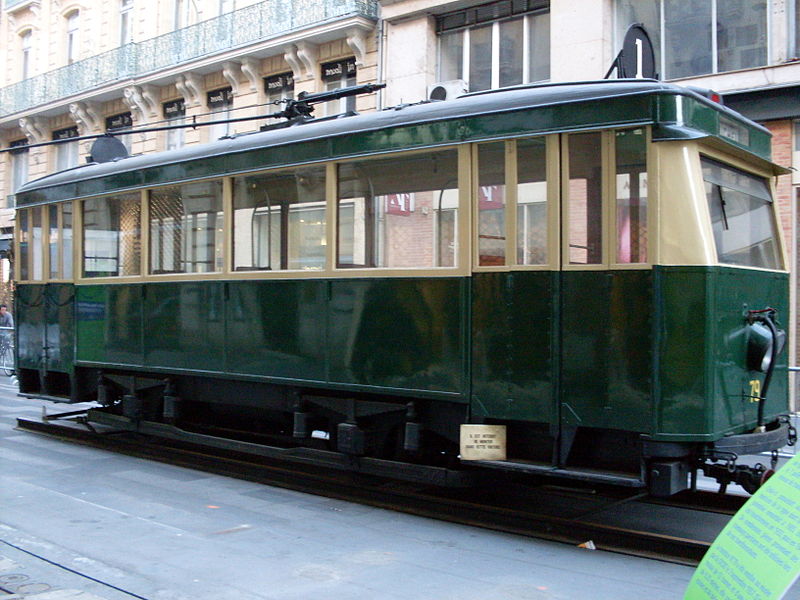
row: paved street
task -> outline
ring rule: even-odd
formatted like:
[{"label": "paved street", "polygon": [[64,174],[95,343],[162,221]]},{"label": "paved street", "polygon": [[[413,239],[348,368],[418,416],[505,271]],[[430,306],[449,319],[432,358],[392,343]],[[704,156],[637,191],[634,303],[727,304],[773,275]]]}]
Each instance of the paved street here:
[{"label": "paved street", "polygon": [[[41,414],[41,402],[16,397],[13,385],[3,377],[0,390],[0,589],[36,600],[208,599],[231,600],[332,598],[337,600],[385,598],[453,600],[478,596],[508,599],[640,598],[679,599],[693,571],[687,567],[546,542],[430,520],[152,462],[67,443],[13,429],[16,417]],[[66,409],[64,405],[48,404],[48,413]]]}]

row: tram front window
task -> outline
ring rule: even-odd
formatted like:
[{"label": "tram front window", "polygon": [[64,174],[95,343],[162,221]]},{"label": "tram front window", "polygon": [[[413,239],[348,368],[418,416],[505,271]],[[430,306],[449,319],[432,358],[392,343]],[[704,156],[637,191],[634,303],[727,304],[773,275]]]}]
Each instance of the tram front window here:
[{"label": "tram front window", "polygon": [[783,268],[779,250],[773,204],[769,186],[766,179],[752,175],[703,157],[702,166],[706,193],[710,211],[715,242],[719,263],[773,269]]}]

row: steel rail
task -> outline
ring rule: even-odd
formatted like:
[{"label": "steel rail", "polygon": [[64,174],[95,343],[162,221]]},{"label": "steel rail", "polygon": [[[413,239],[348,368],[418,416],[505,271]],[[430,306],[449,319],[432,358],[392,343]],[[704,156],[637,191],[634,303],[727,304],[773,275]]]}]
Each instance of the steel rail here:
[{"label": "steel rail", "polygon": [[[110,451],[232,477],[446,521],[519,535],[578,545],[592,540],[594,548],[696,566],[734,509],[715,506],[702,506],[709,496],[694,494],[688,499],[655,501],[640,494],[630,495],[593,493],[588,496],[585,490],[546,486],[520,491],[520,485],[503,488],[497,485],[473,489],[445,489],[348,472],[335,471],[319,466],[295,463],[289,464],[232,450],[204,447],[178,440],[168,440],[125,430],[102,428],[83,422],[80,415],[72,414],[61,419],[55,414],[41,421],[17,418],[17,429],[45,435]],[[645,515],[652,511],[652,516],[638,523],[619,522],[618,515],[637,511]],[[703,535],[687,535],[698,522],[698,532],[711,515],[716,519]],[[672,530],[655,511],[666,511],[676,527]],[[502,489],[514,489],[517,493],[503,494]]]}]

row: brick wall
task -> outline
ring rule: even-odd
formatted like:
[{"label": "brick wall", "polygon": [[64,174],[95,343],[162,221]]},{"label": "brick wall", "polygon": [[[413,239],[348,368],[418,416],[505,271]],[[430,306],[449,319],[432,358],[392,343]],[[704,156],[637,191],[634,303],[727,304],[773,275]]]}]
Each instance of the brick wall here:
[{"label": "brick wall", "polygon": [[[781,225],[787,249],[790,270],[794,272],[793,281],[795,286],[798,286],[797,269],[797,262],[800,257],[798,241],[795,237],[793,229],[793,204],[796,192],[793,188],[791,174],[779,176],[777,184],[777,198],[779,206]],[[792,165],[793,154],[792,141],[792,120],[787,120],[767,122],[763,124],[773,133],[772,148],[772,161],[781,166],[798,168],[800,165]],[[797,364],[800,353],[800,322],[797,303],[800,290],[795,287],[791,294],[791,308],[794,339],[790,342],[793,346],[789,359],[791,364]],[[797,399],[795,399],[795,411],[797,408]]]},{"label": "brick wall", "polygon": [[[776,164],[786,167],[792,166],[792,121],[788,120],[768,122],[764,124],[773,134],[772,147],[772,159]],[[783,235],[788,248],[793,248],[792,207],[792,174],[787,174],[778,178],[777,189],[777,198],[779,205]]]}]

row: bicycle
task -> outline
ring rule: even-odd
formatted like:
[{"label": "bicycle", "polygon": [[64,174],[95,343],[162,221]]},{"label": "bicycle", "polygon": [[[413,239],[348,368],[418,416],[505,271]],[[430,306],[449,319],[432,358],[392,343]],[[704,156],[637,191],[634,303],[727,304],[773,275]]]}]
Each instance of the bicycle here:
[{"label": "bicycle", "polygon": [[0,332],[0,370],[7,376],[12,376],[15,372],[14,349],[13,343],[10,335],[5,335]]}]

